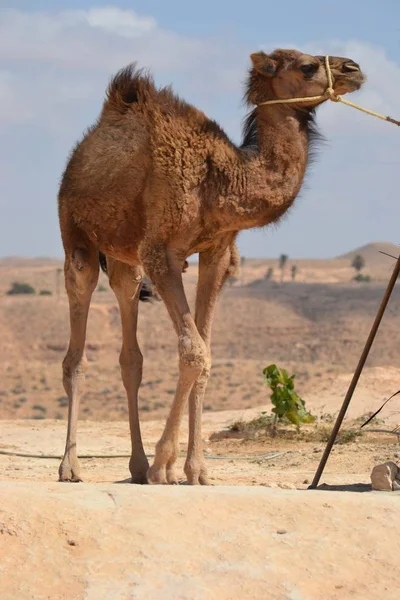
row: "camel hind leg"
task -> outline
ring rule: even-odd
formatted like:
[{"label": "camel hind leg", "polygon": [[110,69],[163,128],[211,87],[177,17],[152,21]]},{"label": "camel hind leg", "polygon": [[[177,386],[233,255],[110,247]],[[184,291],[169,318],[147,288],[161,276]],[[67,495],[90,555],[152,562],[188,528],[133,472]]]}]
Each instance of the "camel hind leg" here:
[{"label": "camel hind leg", "polygon": [[68,350],[63,362],[63,385],[69,400],[68,415],[68,425],[65,452],[59,468],[59,480],[76,482],[81,481],[79,464],[77,454],[76,439],[79,403],[83,390],[85,375],[87,364],[85,353],[85,343],[88,313],[92,294],[97,284],[99,271],[98,256],[98,251],[84,236],[74,236],[74,243],[65,248],[66,252],[64,269],[66,290],[68,295],[70,315],[70,338]]},{"label": "camel hind leg", "polygon": [[143,277],[142,269],[137,266],[130,266],[121,262],[107,258],[107,270],[109,274],[110,284],[117,298],[120,310],[122,329],[122,346],[119,360],[120,364],[122,380],[127,394],[128,403],[132,453],[129,465],[133,483],[147,484],[146,476],[149,465],[144,450],[141,435],[138,408],[138,391],[141,383],[143,359],[137,340],[137,328],[139,295]]}]

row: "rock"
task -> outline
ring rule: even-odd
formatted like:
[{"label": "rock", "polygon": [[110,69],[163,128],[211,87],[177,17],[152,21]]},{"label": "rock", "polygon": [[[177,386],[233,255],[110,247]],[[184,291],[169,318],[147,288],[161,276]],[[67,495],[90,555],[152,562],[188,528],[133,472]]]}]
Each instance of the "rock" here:
[{"label": "rock", "polygon": [[393,484],[393,491],[397,491],[400,490],[400,482],[397,478],[395,481],[394,479],[392,486]]},{"label": "rock", "polygon": [[371,477],[372,489],[382,491],[391,491],[394,489],[393,484],[399,474],[399,468],[393,461],[389,461],[385,463],[374,467],[371,473]]},{"label": "rock", "polygon": [[279,483],[278,486],[279,488],[284,489],[296,489],[296,486],[292,484],[286,483]]}]

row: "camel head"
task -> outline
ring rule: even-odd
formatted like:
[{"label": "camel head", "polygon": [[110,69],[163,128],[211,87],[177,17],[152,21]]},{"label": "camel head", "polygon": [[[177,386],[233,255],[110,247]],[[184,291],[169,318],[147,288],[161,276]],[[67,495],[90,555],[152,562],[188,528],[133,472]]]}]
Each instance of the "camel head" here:
[{"label": "camel head", "polygon": [[[262,52],[253,53],[250,57],[252,62],[247,93],[248,103],[256,105],[268,100],[291,98],[299,98],[323,95],[328,87],[328,77],[326,69],[324,56],[313,56],[294,50],[287,50],[279,49],[269,54]],[[340,95],[358,90],[364,82],[365,78],[358,64],[348,58],[330,56],[329,61],[333,82],[334,93]],[[326,100],[302,102],[303,107],[312,108]]]}]

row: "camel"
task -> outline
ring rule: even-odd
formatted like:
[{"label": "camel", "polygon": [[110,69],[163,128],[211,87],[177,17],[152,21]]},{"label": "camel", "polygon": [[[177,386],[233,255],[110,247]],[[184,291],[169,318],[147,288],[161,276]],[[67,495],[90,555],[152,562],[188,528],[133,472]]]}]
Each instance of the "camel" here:
[{"label": "camel", "polygon": [[[59,468],[59,480],[64,481],[81,481],[76,442],[79,400],[82,393],[86,368],[85,341],[89,304],[99,276],[99,256],[104,254],[110,284],[119,304],[122,326],[122,346],[119,359],[123,383],[127,393],[132,450],[129,467],[133,483],[178,484],[175,463],[178,455],[180,422],[187,403],[189,414],[189,438],[184,470],[188,484],[209,484],[203,452],[201,425],[203,400],[211,365],[211,329],[217,298],[226,278],[234,273],[240,262],[235,240],[240,231],[278,222],[292,205],[302,185],[313,143],[318,138],[314,118],[315,108],[327,98],[292,104],[264,104],[267,100],[318,96],[327,91],[328,79],[323,57],[307,55],[295,50],[278,49],[271,53],[257,52],[252,54],[245,96],[251,111],[245,120],[243,143],[237,147],[217,124],[196,108],[177,97],[169,87],[157,89],[151,75],[132,64],[118,72],[110,82],[99,119],[72,151],[61,181],[58,200],[61,235],[65,253],[65,282],[70,311],[70,342],[63,364],[63,383],[69,400],[68,423],[65,453]],[[176,330],[179,359],[179,375],[175,396],[151,467],[144,452],[138,414],[138,392],[142,377],[142,356],[136,336],[139,295],[144,276],[148,277],[165,304]],[[359,89],[365,79],[358,65],[349,58],[329,57],[336,94],[349,93]],[[186,259],[195,253],[199,255],[198,286],[194,317],[191,312],[185,294],[182,277]]]}]

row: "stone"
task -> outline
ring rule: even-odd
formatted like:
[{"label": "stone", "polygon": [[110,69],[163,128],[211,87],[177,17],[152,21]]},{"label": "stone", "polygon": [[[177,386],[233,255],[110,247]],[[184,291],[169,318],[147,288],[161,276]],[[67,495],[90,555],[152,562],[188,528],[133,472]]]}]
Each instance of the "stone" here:
[{"label": "stone", "polygon": [[397,491],[400,490],[400,480],[397,479],[393,481],[393,491]]},{"label": "stone", "polygon": [[374,467],[371,473],[371,477],[372,489],[382,491],[393,491],[393,483],[399,475],[399,468],[393,461],[389,461],[385,463]]}]

